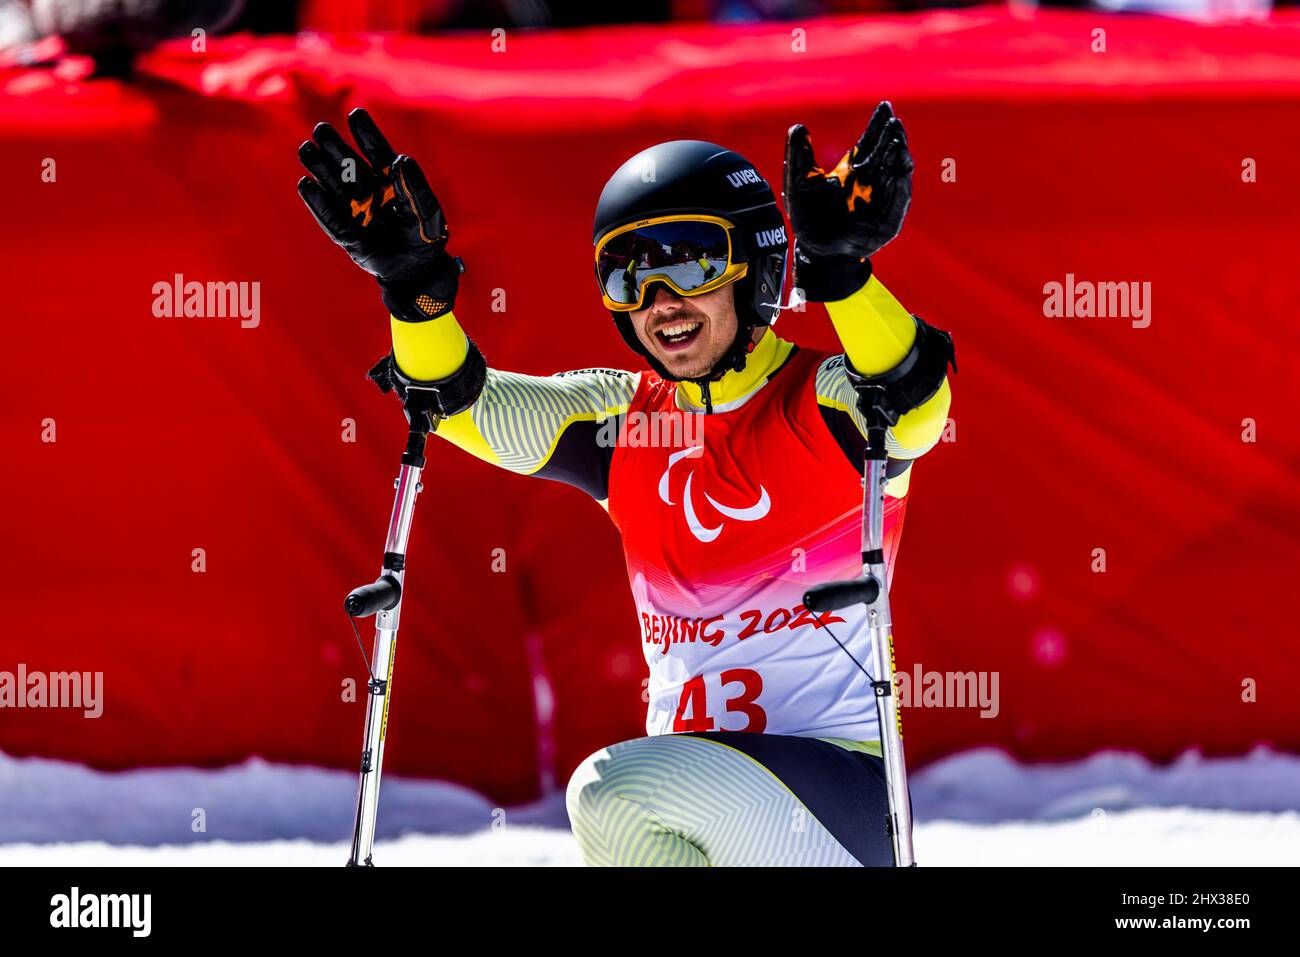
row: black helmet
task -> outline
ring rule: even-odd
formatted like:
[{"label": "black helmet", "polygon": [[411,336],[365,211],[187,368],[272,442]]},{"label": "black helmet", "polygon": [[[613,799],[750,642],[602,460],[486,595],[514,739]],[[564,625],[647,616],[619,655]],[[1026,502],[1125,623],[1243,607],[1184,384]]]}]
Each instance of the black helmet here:
[{"label": "black helmet", "polygon": [[[746,158],[713,143],[692,140],[678,140],[658,144],[630,157],[612,176],[603,189],[595,215],[593,242],[598,244],[606,233],[641,219],[678,214],[699,214],[719,217],[735,225],[735,256],[748,264],[747,274],[734,284],[738,330],[734,343],[704,379],[732,369],[742,370],[751,347],[754,328],[773,324],[782,302],[788,245],[785,223],[771,188]],[[664,378],[675,378],[640,344],[627,313],[610,311],[624,340]]]}]

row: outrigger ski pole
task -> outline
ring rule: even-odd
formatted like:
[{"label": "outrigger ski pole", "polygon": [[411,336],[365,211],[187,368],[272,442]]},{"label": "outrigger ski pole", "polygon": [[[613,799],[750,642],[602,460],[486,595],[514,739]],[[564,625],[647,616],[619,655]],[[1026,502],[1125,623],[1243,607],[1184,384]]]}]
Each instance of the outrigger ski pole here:
[{"label": "outrigger ski pole", "polygon": [[[805,608],[816,614],[860,604],[866,605],[873,650],[873,672],[867,675],[874,689],[885,772],[889,813],[886,824],[893,843],[895,867],[916,866],[913,849],[911,808],[902,742],[901,721],[894,684],[893,640],[888,598],[888,572],[884,552],[883,520],[887,457],[885,435],[888,421],[884,413],[867,398],[871,390],[862,390],[858,406],[868,425],[864,466],[863,577],[814,585],[804,595]],[[841,648],[853,657],[846,647],[836,639]]]},{"label": "outrigger ski pole", "polygon": [[[441,399],[437,390],[408,382],[402,396],[404,412],[409,424],[408,440],[394,484],[396,492],[386,539],[382,570],[376,582],[355,588],[343,603],[355,631],[355,619],[376,615],[373,653],[368,660],[368,700],[352,846],[348,866],[372,866],[381,773],[407,549],[416,497],[423,487],[419,478],[426,463],[424,453],[428,433],[435,431],[443,415]],[[370,370],[369,376],[385,394],[394,387],[390,355],[385,357]]]}]

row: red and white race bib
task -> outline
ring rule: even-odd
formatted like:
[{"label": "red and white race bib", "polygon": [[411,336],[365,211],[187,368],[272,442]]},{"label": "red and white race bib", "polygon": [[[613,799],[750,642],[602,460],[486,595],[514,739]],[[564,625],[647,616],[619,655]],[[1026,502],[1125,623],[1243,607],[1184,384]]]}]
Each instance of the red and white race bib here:
[{"label": "red and white race bib", "polygon": [[[644,373],[611,464],[609,513],[621,531],[649,674],[648,734],[720,730],[877,740],[875,701],[868,679],[827,633],[830,629],[864,667],[871,668],[871,641],[861,606],[815,617],[801,603],[808,586],[861,573],[862,480],[823,422],[815,391],[815,375],[826,354],[802,349],[741,407],[705,416],[677,408],[675,384]],[[907,500],[887,498],[885,514],[886,555],[891,567]],[[641,437],[685,436],[676,446],[642,443],[628,426],[642,427],[647,417],[654,423]],[[697,419],[676,429],[661,426],[675,416]]]}]

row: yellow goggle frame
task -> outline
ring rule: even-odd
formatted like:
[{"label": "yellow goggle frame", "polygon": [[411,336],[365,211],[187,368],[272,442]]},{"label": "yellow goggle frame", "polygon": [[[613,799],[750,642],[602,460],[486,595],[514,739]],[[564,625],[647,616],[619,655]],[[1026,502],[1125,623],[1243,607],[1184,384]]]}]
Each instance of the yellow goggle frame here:
[{"label": "yellow goggle frame", "polygon": [[[674,214],[640,220],[615,229],[601,239],[595,249],[595,270],[604,305],[613,312],[631,312],[644,308],[645,291],[651,280],[661,282],[680,296],[687,297],[705,294],[744,277],[748,270],[748,264],[743,262],[737,263],[733,256],[734,245],[732,233],[737,226],[729,221],[717,216],[694,214]],[[716,224],[724,228],[728,243],[727,254],[728,266],[724,271],[701,285],[690,290],[683,290],[668,274],[651,272],[638,278],[638,297],[635,302],[628,304],[616,302],[608,296],[603,278],[600,274],[600,259],[607,243],[617,237],[644,227],[665,223],[688,221]]]}]

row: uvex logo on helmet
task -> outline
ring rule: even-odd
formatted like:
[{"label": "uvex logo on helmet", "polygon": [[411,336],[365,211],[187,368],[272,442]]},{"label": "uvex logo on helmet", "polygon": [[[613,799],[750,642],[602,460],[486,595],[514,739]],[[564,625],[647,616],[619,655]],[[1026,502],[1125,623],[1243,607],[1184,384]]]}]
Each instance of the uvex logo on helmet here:
[{"label": "uvex logo on helmet", "polygon": [[765,185],[765,180],[751,167],[727,174],[727,180],[733,187],[738,188],[746,185],[753,184]]},{"label": "uvex logo on helmet", "polygon": [[786,227],[782,226],[774,229],[762,230],[755,233],[755,239],[757,244],[760,249],[765,249],[785,243],[787,239],[785,228]]}]

